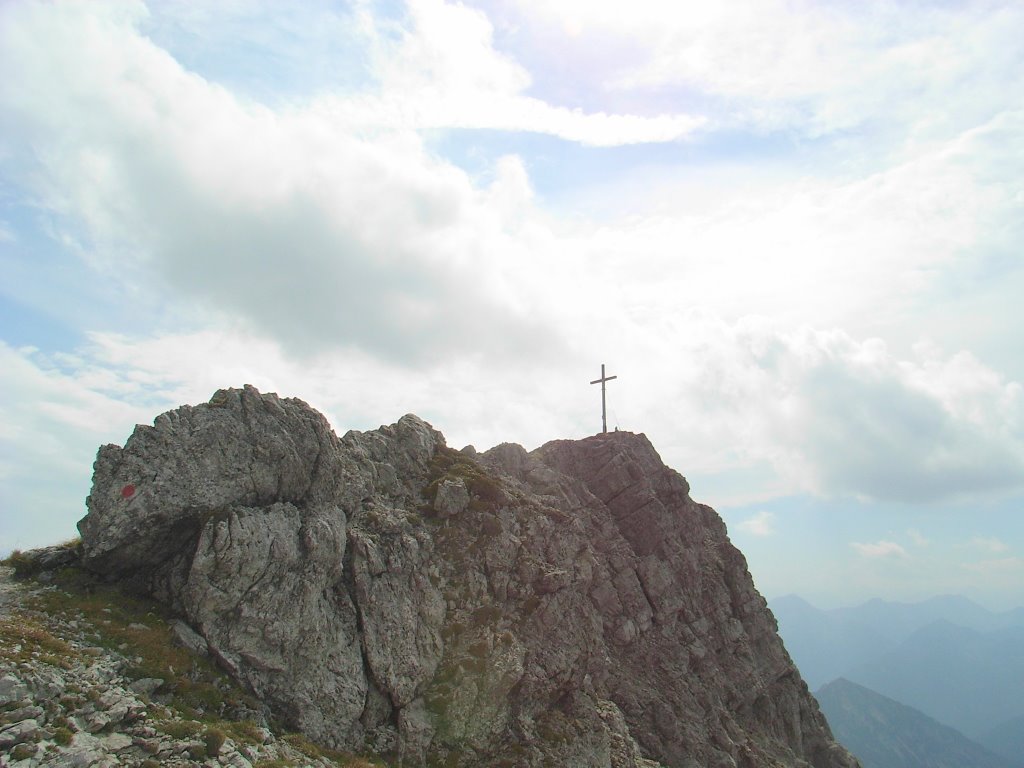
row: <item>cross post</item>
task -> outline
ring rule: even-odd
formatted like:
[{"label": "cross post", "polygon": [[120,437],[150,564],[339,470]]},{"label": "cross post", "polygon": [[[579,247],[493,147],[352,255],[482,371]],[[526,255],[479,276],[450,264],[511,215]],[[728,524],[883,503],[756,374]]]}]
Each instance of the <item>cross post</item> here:
[{"label": "cross post", "polygon": [[601,363],[601,377],[589,383],[594,384],[599,383],[601,384],[602,406],[602,433],[607,433],[606,404],[606,389],[605,384],[606,382],[617,378],[617,376],[606,377],[605,372],[605,364]]}]

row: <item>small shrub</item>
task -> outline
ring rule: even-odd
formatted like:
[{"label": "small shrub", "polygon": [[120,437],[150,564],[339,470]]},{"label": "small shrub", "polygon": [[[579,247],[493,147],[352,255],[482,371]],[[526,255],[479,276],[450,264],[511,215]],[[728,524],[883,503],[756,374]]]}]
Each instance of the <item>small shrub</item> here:
[{"label": "small shrub", "polygon": [[202,729],[202,725],[198,722],[186,720],[167,720],[155,723],[154,727],[158,730],[171,737],[177,739],[184,739],[197,735]]},{"label": "small shrub", "polygon": [[77,657],[78,653],[67,643],[54,635],[34,617],[19,614],[0,618],[0,659],[16,663],[35,660],[57,666],[64,666],[69,663],[68,659]]},{"label": "small shrub", "polygon": [[430,461],[429,467],[428,484],[423,490],[423,494],[431,503],[435,499],[438,487],[444,478],[459,478],[463,480],[472,497],[470,507],[475,510],[485,510],[503,502],[505,496],[498,481],[490,475],[477,463],[460,452],[447,447],[439,447]]},{"label": "small shrub", "polygon": [[35,755],[38,749],[38,748],[35,744],[21,743],[14,747],[11,753],[13,760],[18,761],[27,759]]},{"label": "small shrub", "polygon": [[194,745],[186,751],[191,760],[201,761],[206,760],[208,756],[206,748],[204,745]]},{"label": "small shrub", "polygon": [[458,622],[453,622],[443,627],[441,631],[441,636],[443,640],[447,641],[460,635],[465,631],[465,626]]},{"label": "small shrub", "polygon": [[172,689],[176,703],[181,708],[194,710],[202,713],[221,714],[224,707],[224,695],[213,683],[195,682],[182,678]]},{"label": "small shrub", "polygon": [[538,596],[534,595],[525,600],[522,604],[521,608],[521,612],[524,618],[530,615],[539,607],[541,600]]},{"label": "small shrub", "polygon": [[317,759],[322,756],[322,752],[320,748],[308,740],[304,735],[297,733],[290,733],[282,737],[282,740],[312,759]]},{"label": "small shrub", "polygon": [[493,624],[499,620],[503,615],[501,609],[492,605],[480,607],[473,611],[472,617],[473,625],[477,627]]},{"label": "small shrub", "polygon": [[503,528],[500,520],[495,516],[488,514],[483,517],[481,526],[484,537],[494,537],[502,533]]},{"label": "small shrub", "polygon": [[542,720],[536,724],[538,734],[544,742],[554,745],[567,743],[572,734],[572,728],[565,714],[556,710],[552,710],[545,714]]},{"label": "small shrub", "polygon": [[495,479],[483,473],[478,473],[468,478],[467,485],[470,493],[476,496],[482,501],[489,504],[498,504],[502,502],[504,498],[500,487]]},{"label": "small shrub", "polygon": [[235,741],[250,744],[259,744],[264,742],[264,732],[255,722],[248,720],[227,723],[225,727]]},{"label": "small shrub", "polygon": [[429,757],[427,764],[428,768],[458,768],[461,764],[460,757],[457,752],[447,752],[443,754],[434,754]]},{"label": "small shrub", "polygon": [[67,746],[73,741],[73,734],[71,730],[63,726],[55,729],[53,738],[54,742],[62,746]]},{"label": "small shrub", "polygon": [[216,728],[209,728],[205,733],[203,737],[207,753],[211,756],[215,757],[220,754],[220,751],[226,740],[226,736],[224,732]]},{"label": "small shrub", "polygon": [[467,650],[470,656],[478,659],[482,659],[488,655],[489,651],[488,643],[484,640],[481,640],[469,646]]},{"label": "small shrub", "polygon": [[6,559],[2,561],[3,564],[14,569],[14,575],[16,579],[26,579],[37,574],[41,570],[38,562],[19,549],[14,549]]}]

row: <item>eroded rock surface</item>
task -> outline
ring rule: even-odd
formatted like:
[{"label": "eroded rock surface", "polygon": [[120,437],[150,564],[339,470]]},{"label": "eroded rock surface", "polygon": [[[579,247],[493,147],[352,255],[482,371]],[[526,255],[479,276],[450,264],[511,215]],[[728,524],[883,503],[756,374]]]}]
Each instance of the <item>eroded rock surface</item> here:
[{"label": "eroded rock surface", "polygon": [[716,512],[691,500],[686,479],[664,465],[645,436],[622,432],[548,444],[531,453],[507,443],[483,453],[451,451],[440,434],[413,415],[378,430],[336,437],[323,417],[301,401],[246,389],[218,391],[209,404],[182,407],[136,429],[125,445],[100,448],[86,518],[80,523],[85,566],[143,589],[172,605],[206,641],[211,654],[289,722],[330,747],[379,751],[409,765],[674,767],[855,766],[857,762],[838,746],[777,636],[775,623]]}]

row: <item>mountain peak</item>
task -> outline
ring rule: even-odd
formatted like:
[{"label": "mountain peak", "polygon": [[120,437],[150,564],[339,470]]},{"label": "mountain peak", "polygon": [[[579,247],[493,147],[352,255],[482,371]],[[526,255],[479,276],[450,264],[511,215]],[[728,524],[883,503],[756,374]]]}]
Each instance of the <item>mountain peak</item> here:
[{"label": "mountain peak", "polygon": [[848,768],[857,764],[836,742],[776,635],[774,622],[714,509],[692,501],[685,478],[665,465],[644,434],[617,432],[547,443],[531,453],[511,443],[480,453],[449,449],[442,434],[413,414],[375,430],[336,436],[322,416],[303,402],[245,388],[219,390],[207,404],[180,407],[135,430],[124,446],[103,446],[98,454],[87,516],[80,522],[84,566],[161,599],[187,621],[223,667],[291,725],[328,746],[377,752],[410,765],[458,760],[462,766],[486,766],[516,754],[515,765],[633,766],[810,764],[818,768]]}]

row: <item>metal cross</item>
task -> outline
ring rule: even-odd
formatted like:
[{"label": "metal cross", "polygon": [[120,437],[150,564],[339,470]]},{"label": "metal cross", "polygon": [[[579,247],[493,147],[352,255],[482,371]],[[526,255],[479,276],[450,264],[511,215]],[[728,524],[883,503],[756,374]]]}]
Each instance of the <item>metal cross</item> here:
[{"label": "metal cross", "polygon": [[605,382],[618,378],[615,376],[605,377],[605,364],[601,363],[601,378],[590,382],[592,384],[601,383],[602,407],[602,432],[607,434],[606,404]]}]

